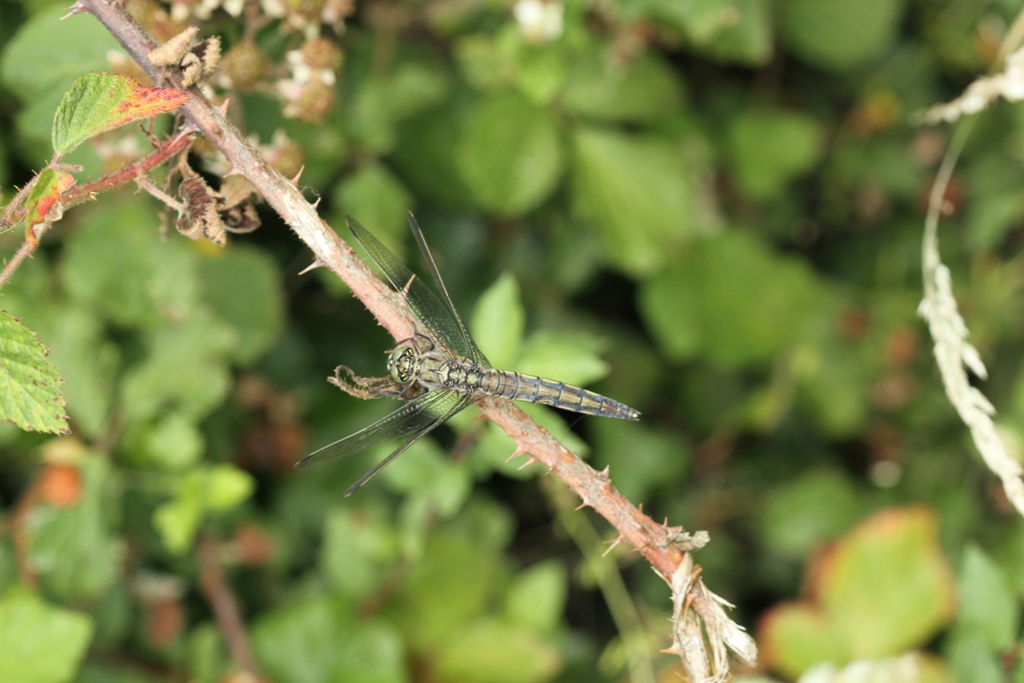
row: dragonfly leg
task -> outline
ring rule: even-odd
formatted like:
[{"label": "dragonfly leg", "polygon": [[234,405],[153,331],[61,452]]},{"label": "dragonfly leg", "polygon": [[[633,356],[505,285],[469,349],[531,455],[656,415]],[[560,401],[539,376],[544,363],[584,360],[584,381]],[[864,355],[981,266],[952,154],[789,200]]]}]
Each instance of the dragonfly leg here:
[{"label": "dragonfly leg", "polygon": [[393,397],[398,398],[405,400],[418,397],[426,393],[426,389],[416,381],[409,381],[400,392]]},{"label": "dragonfly leg", "polygon": [[[410,388],[397,383],[390,377],[369,378],[356,375],[349,367],[341,365],[336,368],[334,377],[327,379],[330,383],[334,384],[348,394],[361,399],[371,399],[380,397],[405,398]],[[342,376],[343,371],[346,376]]]},{"label": "dragonfly leg", "polygon": [[420,348],[414,341],[414,346],[417,353],[421,354],[428,353],[436,349],[436,345],[433,339],[426,335],[416,331],[414,336],[423,340],[424,344],[424,348]]},{"label": "dragonfly leg", "polygon": [[412,347],[415,351],[417,348],[415,341],[415,336],[407,338],[398,341],[395,345],[385,350],[384,352],[386,355],[390,355],[403,346],[407,346]]},{"label": "dragonfly leg", "polygon": [[435,347],[433,340],[429,337],[417,331],[412,336],[398,341],[395,345],[384,352],[386,354],[392,354],[397,350],[403,347],[411,348],[413,352],[418,355],[432,351]]},{"label": "dragonfly leg", "polygon": [[400,340],[392,347],[383,352],[388,355],[392,354],[397,350],[403,347],[409,347],[418,355],[431,352],[436,348],[436,344],[432,338],[416,330],[413,336]]}]

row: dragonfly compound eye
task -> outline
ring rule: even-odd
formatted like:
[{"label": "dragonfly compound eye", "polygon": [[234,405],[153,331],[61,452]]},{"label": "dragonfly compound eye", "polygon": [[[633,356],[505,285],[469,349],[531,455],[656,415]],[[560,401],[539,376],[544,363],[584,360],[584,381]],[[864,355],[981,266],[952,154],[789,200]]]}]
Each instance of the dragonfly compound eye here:
[{"label": "dragonfly compound eye", "polygon": [[403,384],[408,382],[412,379],[412,375],[414,356],[412,349],[408,347],[402,347],[391,354],[388,360],[388,368],[392,377],[395,381]]}]

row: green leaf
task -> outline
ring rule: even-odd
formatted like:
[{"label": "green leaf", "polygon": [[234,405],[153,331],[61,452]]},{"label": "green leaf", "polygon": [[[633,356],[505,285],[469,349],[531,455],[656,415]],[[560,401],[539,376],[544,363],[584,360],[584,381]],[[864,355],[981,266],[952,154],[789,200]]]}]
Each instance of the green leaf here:
[{"label": "green leaf", "polygon": [[68,683],[73,680],[92,636],[93,627],[89,617],[78,613],[50,606],[34,595],[20,589],[11,589],[0,600],[0,680],[22,683]]},{"label": "green leaf", "polygon": [[671,25],[683,32],[695,49],[720,60],[753,66],[764,65],[771,59],[773,51],[773,38],[771,8],[767,0],[703,0],[699,2],[680,2],[676,0],[645,0],[633,6],[624,5],[629,14],[645,14]]},{"label": "green leaf", "polygon": [[591,334],[549,330],[542,330],[531,335],[524,345],[515,369],[524,372],[576,385],[583,386],[604,378],[608,373],[610,365],[599,356],[605,345],[601,340]]},{"label": "green leaf", "polygon": [[463,129],[464,117],[460,103],[452,100],[443,106],[401,124],[398,128],[398,139],[394,160],[403,177],[418,196],[429,198],[443,206],[456,207],[467,207],[472,205],[472,197],[458,170],[455,151]]},{"label": "green leaf", "polygon": [[353,598],[368,598],[387,578],[386,568],[395,560],[397,549],[394,531],[386,521],[364,513],[357,513],[347,507],[336,507],[329,511],[324,525],[323,542],[320,553],[320,569],[335,590]]},{"label": "green leaf", "polygon": [[350,133],[370,150],[382,154],[389,152],[395,147],[395,127],[400,121],[423,111],[445,100],[449,90],[448,75],[444,70],[428,64],[407,62],[395,68],[388,77],[372,76],[360,82],[355,90],[348,121]]},{"label": "green leaf", "polygon": [[204,299],[209,302],[219,319],[229,324],[233,329],[238,341],[231,349],[232,356],[239,364],[247,365],[253,362],[268,349],[281,334],[284,324],[283,284],[276,263],[264,252],[244,245],[232,244],[230,248],[215,252],[215,256],[200,262],[200,273],[204,286]]},{"label": "green leaf", "polygon": [[759,663],[768,666],[787,678],[795,680],[811,667],[822,662],[830,662],[841,666],[851,660],[843,639],[843,635],[829,616],[816,606],[808,602],[783,602],[771,609],[763,617],[759,629],[758,645],[761,655]]},{"label": "green leaf", "polygon": [[562,44],[557,42],[538,45],[527,44],[522,46],[517,57],[516,86],[525,97],[539,106],[545,106],[551,104],[567,79],[566,56]]},{"label": "green leaf", "polygon": [[[33,15],[7,44],[0,61],[0,78],[5,86],[26,102],[30,102],[51,91],[64,92],[75,78],[89,71],[101,71],[109,69],[108,56],[111,50],[120,50],[118,43],[100,23],[80,15],[61,20],[67,13],[65,7],[55,6]],[[48,121],[50,117],[48,113],[43,121]]]},{"label": "green leaf", "polygon": [[516,54],[522,47],[516,30],[498,32],[497,36],[480,32],[468,34],[453,42],[453,52],[462,77],[475,89],[488,93],[502,92],[514,80],[517,67],[515,60]]},{"label": "green leaf", "polygon": [[120,364],[120,348],[107,337],[100,319],[84,306],[65,306],[59,310],[47,326],[46,337],[52,344],[50,359],[66,381],[64,392],[68,401],[68,411],[75,423],[76,431],[93,438],[98,437],[108,426],[114,398],[114,389]]},{"label": "green leaf", "polygon": [[957,629],[980,635],[987,649],[993,653],[1008,651],[1013,644],[1018,628],[1018,602],[1000,568],[978,546],[971,544],[965,550],[959,581],[960,607],[957,616]]},{"label": "green leaf", "polygon": [[[127,581],[120,581],[106,591],[100,599],[91,606],[90,615],[94,619],[95,633],[92,647],[101,648],[113,648],[124,642],[130,630],[136,623],[137,614],[134,610],[135,605],[132,592],[133,588]],[[122,564],[124,555],[122,552]]]},{"label": "green leaf", "polygon": [[[220,631],[214,623],[207,621],[194,628],[189,632],[186,645],[187,653],[187,671],[194,681],[204,683],[217,681],[225,671],[231,667],[231,661]],[[96,683],[105,683],[101,680]]]},{"label": "green leaf", "polygon": [[420,59],[414,59],[400,64],[393,70],[388,81],[388,106],[395,116],[403,118],[411,116],[436,105],[446,98],[450,89],[450,76],[447,70],[438,63],[433,63]]},{"label": "green leaf", "polygon": [[640,309],[648,327],[662,351],[668,356],[676,360],[686,360],[700,353],[703,347],[714,345],[705,343],[706,332],[700,327],[702,319],[707,316],[701,304],[701,296],[688,294],[684,289],[700,278],[692,275],[686,262],[700,263],[700,259],[685,258],[675,267],[670,267],[644,284],[639,297]]},{"label": "green leaf", "polygon": [[20,319],[25,326],[42,333],[44,338],[49,342],[51,336],[50,327],[62,304],[53,285],[53,264],[46,251],[37,249],[32,258],[23,261],[16,274],[3,288],[3,305],[5,310],[15,317]]},{"label": "green leaf", "polygon": [[69,432],[65,409],[66,401],[59,388],[63,382],[55,368],[46,361],[47,350],[36,338],[33,332],[22,325],[5,311],[0,311],[0,417],[17,425],[24,430],[64,434]]},{"label": "green leaf", "polygon": [[124,457],[131,465],[171,472],[180,472],[196,464],[201,457],[205,446],[204,438],[195,421],[177,412],[159,413],[153,421],[138,421],[129,425],[122,440]]},{"label": "green leaf", "polygon": [[191,497],[177,497],[157,507],[153,514],[153,525],[160,536],[164,546],[172,553],[183,554],[191,547],[202,519],[202,510],[199,501]]},{"label": "green leaf", "polygon": [[781,196],[789,183],[798,176],[809,171],[821,156],[823,144],[822,132],[817,121],[809,116],[793,112],[745,110],[731,122],[729,133],[729,147],[738,186],[751,198],[764,200]]},{"label": "green leaf", "polygon": [[65,600],[74,602],[91,601],[98,599],[120,579],[124,549],[123,543],[113,532],[110,520],[105,513],[107,506],[118,501],[116,490],[111,484],[111,468],[108,461],[98,456],[90,456],[81,459],[78,465],[82,480],[82,494],[75,504],[68,507],[60,507],[50,504],[43,505],[35,509],[29,560],[47,590]]},{"label": "green leaf", "polygon": [[774,51],[773,20],[773,5],[767,0],[732,0],[727,11],[733,12],[734,20],[713,35],[697,44],[709,55],[723,61],[731,61],[750,66],[765,66],[772,59]]},{"label": "green leaf", "polygon": [[1016,225],[1019,218],[1024,212],[1024,192],[1019,191],[997,196],[976,196],[971,204],[969,223],[971,247],[978,252],[997,249],[999,244]]},{"label": "green leaf", "polygon": [[853,659],[893,655],[924,644],[952,618],[957,605],[953,574],[938,543],[938,525],[934,514],[922,507],[886,510],[863,522],[839,542],[836,547],[811,574],[817,578],[814,592],[843,635],[847,651]]},{"label": "green leaf", "polygon": [[237,339],[232,329],[201,308],[196,308],[191,316],[179,324],[151,330],[147,337],[147,354],[142,362],[126,371],[122,387],[122,408],[126,416],[135,419],[147,419],[169,407],[174,407],[186,417],[195,418],[203,416],[221,402],[229,392],[231,380],[226,358]]},{"label": "green leaf", "polygon": [[92,73],[75,80],[58,107],[54,120],[52,139],[53,146],[58,158],[66,154],[86,140],[134,121],[151,118],[163,113],[172,112],[188,100],[188,94],[172,88],[143,87],[134,78],[106,73]]},{"label": "green leaf", "polygon": [[[74,177],[65,172],[47,168],[40,175],[30,192],[26,202],[26,221],[30,229],[34,226],[43,223],[49,211],[60,199],[61,193],[72,187],[75,183]],[[30,239],[34,239],[35,235],[31,232]]]},{"label": "green leaf", "polygon": [[494,34],[480,32],[467,35],[455,41],[453,51],[463,78],[475,89],[490,94],[505,92],[512,86],[533,103],[542,106],[550,105],[566,80],[566,68],[567,46],[561,42],[536,44],[525,41],[517,27],[512,24],[506,24]]},{"label": "green leaf", "polygon": [[593,430],[594,454],[593,466],[598,470],[608,466],[616,487],[623,495],[632,500],[651,500],[651,491],[675,489],[683,479],[684,472],[690,467],[693,458],[692,447],[676,435],[643,423],[616,420],[596,419],[587,428]]},{"label": "green leaf", "polygon": [[338,604],[316,595],[272,612],[258,621],[252,633],[253,648],[264,671],[270,679],[280,683],[321,683],[325,681],[358,681],[362,683],[405,683],[410,679],[404,665],[403,643],[399,634],[382,622],[371,620],[353,621],[353,608],[347,604]]},{"label": "green leaf", "polygon": [[924,508],[888,509],[865,521],[819,557],[809,571],[808,599],[775,607],[762,620],[758,635],[763,664],[790,678],[798,678],[810,665],[827,660],[839,666],[858,659],[874,659],[898,654],[923,645],[952,618],[956,605],[954,577],[939,548],[937,523],[933,514]]},{"label": "green leaf", "polygon": [[971,681],[971,683],[1002,683],[1007,680],[1006,672],[999,653],[993,652],[989,647],[983,634],[966,631],[956,631],[945,641],[945,658],[949,663],[951,671],[949,676],[952,681]]},{"label": "green leaf", "polygon": [[382,476],[393,490],[423,499],[423,503],[429,503],[431,514],[446,518],[458,511],[472,490],[469,474],[461,464],[454,461],[430,440],[424,439],[413,445],[405,454],[385,470]]},{"label": "green leaf", "polygon": [[472,336],[488,359],[496,368],[508,368],[520,355],[525,323],[525,312],[522,304],[518,282],[512,274],[506,271],[480,296],[474,309],[471,322]]},{"label": "green leaf", "polygon": [[780,3],[779,13],[781,32],[788,48],[811,64],[840,71],[852,69],[880,56],[894,41],[904,10],[904,0],[830,0],[826,3],[819,0],[786,0]]},{"label": "green leaf", "polygon": [[543,638],[530,630],[511,626],[490,620],[476,622],[455,637],[450,639],[440,648],[436,665],[441,679],[474,683],[541,683],[552,679],[562,666],[558,651]]},{"label": "green leaf", "polygon": [[579,128],[574,137],[573,197],[575,212],[597,226],[607,262],[635,276],[649,275],[668,261],[678,246],[691,238],[700,224],[700,218],[692,191],[686,160],[679,147],[666,140],[648,136],[628,135],[607,129]]},{"label": "green leaf", "polygon": [[255,487],[252,476],[230,464],[220,464],[209,468],[203,467],[194,468],[181,478],[176,495],[172,500],[160,506],[154,513],[154,525],[160,533],[167,548],[173,553],[183,553],[191,546],[200,525],[206,515],[233,510],[250,497]]},{"label": "green leaf", "polygon": [[817,422],[824,433],[836,438],[850,438],[864,428],[866,421],[870,419],[870,394],[877,379],[859,356],[856,345],[827,337],[818,343],[800,344],[794,355],[794,373],[799,383],[799,402]]},{"label": "green leaf", "polygon": [[438,534],[431,538],[420,562],[413,567],[401,591],[400,603],[403,607],[400,618],[416,647],[423,650],[429,650],[451,640],[455,631],[483,613],[496,588],[499,566],[498,557],[492,550],[480,547],[468,537],[450,532]]},{"label": "green leaf", "polygon": [[196,258],[183,238],[161,240],[151,206],[128,193],[114,197],[107,197],[102,209],[93,207],[87,212],[79,212],[83,223],[67,240],[62,274],[65,287],[71,296],[94,307],[108,318],[118,324],[135,327],[161,326],[168,320],[179,321],[190,317],[199,295]]},{"label": "green leaf", "polygon": [[600,121],[644,124],[664,119],[680,112],[683,104],[683,87],[678,75],[662,60],[649,51],[626,66],[616,63],[611,54],[602,48],[590,50],[582,56],[572,71],[563,95],[565,106],[577,116]]},{"label": "green leaf", "polygon": [[344,226],[344,215],[351,215],[379,236],[388,235],[397,242],[408,233],[406,211],[412,208],[413,199],[399,179],[387,168],[375,161],[361,167],[342,181],[332,196],[335,208],[332,223],[348,240],[350,234]]},{"label": "green leaf", "polygon": [[553,116],[545,109],[536,106],[519,96],[509,94],[486,99],[477,105],[471,113],[456,150],[459,173],[481,207],[506,216],[520,215],[537,207],[556,187],[563,171],[564,162],[559,131]]},{"label": "green leaf", "polygon": [[712,239],[702,240],[669,268],[645,283],[640,295],[641,312],[662,349],[671,357],[682,360],[701,352],[726,369],[745,363],[770,361],[786,345],[795,342],[822,302],[822,286],[803,262],[773,254],[754,238],[744,233],[729,232]]},{"label": "green leaf", "polygon": [[255,488],[255,483],[251,475],[235,466],[230,464],[218,464],[208,470],[204,494],[207,509],[213,512],[229,511],[240,505],[251,496]]},{"label": "green leaf", "polygon": [[567,597],[568,581],[565,568],[558,560],[547,560],[538,563],[518,573],[509,588],[505,603],[506,612],[509,620],[515,624],[532,628],[544,633],[554,633],[560,624]]},{"label": "green leaf", "polygon": [[702,2],[679,2],[672,0],[646,0],[637,3],[631,9],[638,14],[643,14],[659,19],[674,26],[684,32],[687,37],[699,45],[708,45],[719,35],[737,22],[738,9],[735,0],[706,0]]},{"label": "green leaf", "polygon": [[769,493],[764,515],[759,519],[762,538],[781,555],[796,560],[804,557],[815,548],[837,536],[854,522],[862,507],[859,502],[862,495],[856,488],[845,473],[831,469],[810,471],[791,482]]}]

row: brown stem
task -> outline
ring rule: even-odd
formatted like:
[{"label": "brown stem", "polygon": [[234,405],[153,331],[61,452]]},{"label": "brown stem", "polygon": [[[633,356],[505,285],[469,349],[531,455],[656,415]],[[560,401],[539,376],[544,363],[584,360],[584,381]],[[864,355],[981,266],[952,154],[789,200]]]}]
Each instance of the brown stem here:
[{"label": "brown stem", "polygon": [[0,289],[9,281],[15,271],[25,259],[33,253],[38,243],[38,237],[45,231],[41,229],[36,233],[36,240],[26,239],[12,258],[4,267],[2,272],[0,272]]},{"label": "brown stem", "polygon": [[[725,616],[718,598],[705,588],[689,551],[699,546],[678,528],[656,523],[622,496],[611,483],[607,472],[593,470],[507,400],[489,398],[479,402],[480,410],[515,439],[518,453],[528,453],[566,483],[588,505],[607,519],[619,533],[614,542],[625,540],[634,546],[672,587],[675,604],[693,594],[700,597],[689,610],[676,609],[675,651],[680,653],[692,678],[708,678],[700,672],[709,670],[703,642],[705,637],[713,649],[715,676],[724,674],[726,646],[740,653],[749,661],[757,654],[753,641]],[[202,132],[232,163],[234,172],[243,175],[315,255],[314,263],[332,270],[352,291],[397,341],[414,335],[416,319],[402,296],[381,283],[319,216],[293,183],[270,166],[220,111],[194,90],[187,90],[191,98],[181,108],[190,126]],[[183,91],[178,75],[158,72],[146,58],[155,43],[126,11],[120,0],[77,0],[75,11],[89,11],[103,24],[156,83],[162,79]],[[693,615],[699,613],[704,627],[695,624]]]},{"label": "brown stem", "polygon": [[237,600],[224,578],[224,574],[217,557],[217,546],[211,539],[204,537],[198,540],[196,549],[200,572],[199,585],[202,592],[211,606],[217,623],[235,663],[244,671],[261,680],[263,679],[249,643]]},{"label": "brown stem", "polygon": [[[189,90],[190,98],[182,110],[190,124],[209,138],[233,165],[234,171],[244,176],[312,251],[317,263],[327,267],[346,283],[355,295],[397,340],[412,336],[415,330],[415,318],[402,297],[379,281],[340,238],[323,222],[293,183],[270,166],[218,109],[193,90]],[[669,581],[683,556],[671,528],[655,522],[634,506],[616,490],[605,473],[596,472],[531,420],[508,400],[489,398],[479,402],[480,409],[515,440],[519,452],[528,453],[564,481],[588,505],[592,506],[614,526],[622,539],[628,541]],[[163,76],[173,82],[177,76],[160,73],[145,57],[156,44],[118,2],[113,0],[79,0],[75,8],[92,13],[156,82]]]},{"label": "brown stem", "polygon": [[28,519],[31,512],[39,502],[40,496],[39,476],[38,474],[23,495],[13,511],[11,522],[15,552],[16,567],[21,584],[32,590],[37,590],[39,582],[38,576],[30,560],[32,540],[28,525]]},{"label": "brown stem", "polygon": [[[60,204],[64,211],[92,199],[96,194],[114,189],[140,178],[146,173],[189,147],[193,143],[190,136],[179,136],[159,147],[145,157],[125,166],[119,170],[87,184],[72,187],[61,195]],[[6,284],[24,259],[32,254],[38,244],[38,239],[51,226],[48,221],[33,227],[35,239],[27,239],[0,273],[0,289]],[[22,189],[5,209],[0,225],[9,226],[16,225],[24,219],[26,212],[24,200],[35,181],[35,178]]]},{"label": "brown stem", "polygon": [[24,205],[25,200],[38,179],[38,173],[32,179],[21,188],[7,205],[5,205],[0,218],[0,231],[4,231],[17,225],[24,217],[25,212]]}]

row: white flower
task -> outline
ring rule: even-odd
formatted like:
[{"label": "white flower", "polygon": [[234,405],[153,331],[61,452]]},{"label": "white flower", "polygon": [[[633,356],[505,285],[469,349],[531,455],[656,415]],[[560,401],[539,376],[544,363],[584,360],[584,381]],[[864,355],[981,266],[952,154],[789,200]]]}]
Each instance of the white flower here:
[{"label": "white flower", "polygon": [[561,36],[563,29],[564,5],[558,1],[544,2],[540,0],[519,0],[515,5],[513,10],[521,35],[530,42],[551,42]]}]

